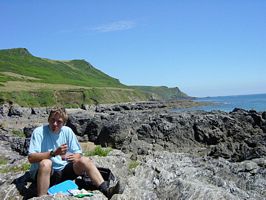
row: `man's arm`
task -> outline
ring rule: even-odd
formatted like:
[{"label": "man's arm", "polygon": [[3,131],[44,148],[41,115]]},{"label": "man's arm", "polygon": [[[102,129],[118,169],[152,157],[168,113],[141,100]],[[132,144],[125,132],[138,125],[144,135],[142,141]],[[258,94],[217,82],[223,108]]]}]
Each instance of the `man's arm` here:
[{"label": "man's arm", "polygon": [[51,158],[50,152],[41,152],[39,153],[32,153],[28,155],[28,159],[30,163],[34,163],[39,162],[44,159],[48,159]]},{"label": "man's arm", "polygon": [[[41,160],[46,159],[50,159],[52,156],[51,157],[51,152],[47,151],[49,152],[45,152],[33,153],[29,154],[28,159],[30,163],[40,162]],[[55,150],[53,156],[62,155],[65,155],[67,151],[68,148],[66,144],[64,144],[62,145]]]}]

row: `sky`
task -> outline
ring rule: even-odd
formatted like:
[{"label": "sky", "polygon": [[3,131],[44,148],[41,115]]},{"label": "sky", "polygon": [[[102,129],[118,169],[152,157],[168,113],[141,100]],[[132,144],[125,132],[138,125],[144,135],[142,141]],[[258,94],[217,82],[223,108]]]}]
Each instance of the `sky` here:
[{"label": "sky", "polygon": [[29,0],[25,1],[17,0],[0,0],[0,49],[5,49],[22,47],[28,49],[34,56],[58,60],[84,59],[103,72],[115,78],[119,79],[121,83],[128,85],[160,86],[177,87],[190,96],[200,97],[266,93],[266,0],[111,0]]}]

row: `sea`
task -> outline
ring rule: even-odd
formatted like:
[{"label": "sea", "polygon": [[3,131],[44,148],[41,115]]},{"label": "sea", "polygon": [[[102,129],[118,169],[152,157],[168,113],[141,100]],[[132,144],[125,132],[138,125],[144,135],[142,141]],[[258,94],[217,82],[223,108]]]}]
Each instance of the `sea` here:
[{"label": "sea", "polygon": [[227,112],[231,112],[234,108],[241,108],[247,110],[256,110],[257,112],[261,112],[266,111],[266,94],[254,94],[250,95],[244,95],[224,96],[210,97],[198,98],[193,101],[204,102],[210,102],[211,104],[206,106],[202,106],[184,109],[173,109],[174,113],[175,112],[190,110],[199,110],[208,111],[219,110]]}]

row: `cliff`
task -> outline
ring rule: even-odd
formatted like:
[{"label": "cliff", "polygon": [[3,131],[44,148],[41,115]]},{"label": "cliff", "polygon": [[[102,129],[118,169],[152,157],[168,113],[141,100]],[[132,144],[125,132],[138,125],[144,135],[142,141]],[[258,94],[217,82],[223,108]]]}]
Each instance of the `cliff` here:
[{"label": "cliff", "polygon": [[112,77],[97,69],[88,62],[80,59],[70,60],[53,60],[34,56],[25,48],[12,49],[0,50],[0,104],[11,102],[27,107],[37,107],[59,105],[66,107],[81,107],[82,104],[94,104],[112,103],[129,102],[151,100],[154,96],[158,100],[167,100],[175,98],[183,98],[183,92],[164,87],[151,91],[141,87],[136,88],[124,85],[117,79]]}]

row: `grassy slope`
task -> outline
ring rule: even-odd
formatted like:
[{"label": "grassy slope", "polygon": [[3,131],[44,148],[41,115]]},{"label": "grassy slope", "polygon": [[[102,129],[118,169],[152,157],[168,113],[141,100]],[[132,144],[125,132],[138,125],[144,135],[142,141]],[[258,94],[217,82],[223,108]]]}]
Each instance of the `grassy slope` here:
[{"label": "grassy slope", "polygon": [[142,92],[137,91],[122,84],[118,80],[111,77],[98,70],[87,62],[83,60],[59,61],[40,58],[31,55],[27,49],[20,48],[16,49],[0,50],[0,104],[8,101],[15,102],[23,106],[49,106],[58,104],[70,107],[80,106],[81,104],[110,103],[134,101],[143,100],[147,100],[148,96]]},{"label": "grassy slope", "polygon": [[36,57],[30,54],[27,49],[23,48],[0,50],[0,104],[8,101],[15,102],[23,106],[50,106],[58,104],[70,107],[75,107],[84,104],[113,103],[157,99],[164,100],[180,98],[185,98],[188,96],[183,93],[177,88],[141,86],[134,86],[130,87],[122,84],[116,79],[111,77],[95,68],[89,63],[84,60],[79,60],[63,61],[53,60]]},{"label": "grassy slope", "polygon": [[189,98],[189,96],[181,91],[178,87],[170,88],[163,86],[157,86],[159,87],[153,86],[131,86],[132,88],[137,89],[143,91],[148,94],[153,98],[151,99],[168,100],[183,99]]},{"label": "grassy slope", "polygon": [[[66,84],[82,86],[87,86],[91,87],[94,86],[103,87],[107,86],[112,87],[126,87],[119,82],[119,80],[113,78],[103,73],[95,68],[87,62],[83,60],[60,61],[56,61],[52,60],[39,58],[31,55],[26,49],[20,49],[0,50],[0,72],[11,72],[22,75],[32,77],[39,79],[40,80],[32,80],[32,82],[39,82],[57,84]],[[0,79],[1,82],[5,81],[9,78],[1,76]]]}]

